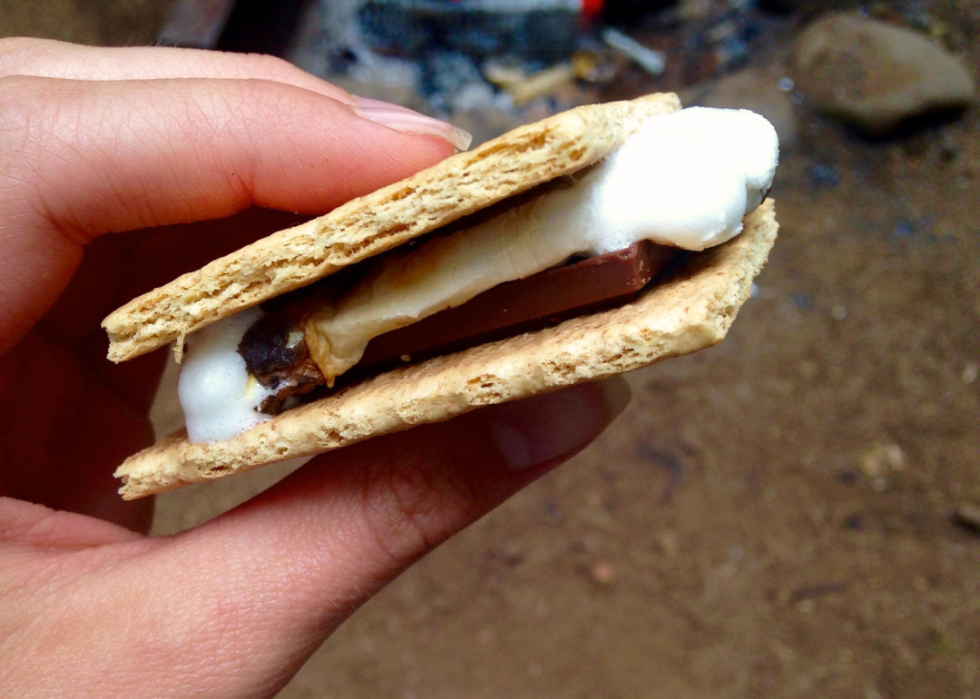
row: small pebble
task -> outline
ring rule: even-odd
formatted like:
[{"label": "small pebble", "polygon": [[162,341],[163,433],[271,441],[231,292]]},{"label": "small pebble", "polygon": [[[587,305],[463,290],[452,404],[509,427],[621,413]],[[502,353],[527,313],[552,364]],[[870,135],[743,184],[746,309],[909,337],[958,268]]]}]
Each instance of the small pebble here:
[{"label": "small pebble", "polygon": [[808,599],[806,599],[801,601],[797,604],[797,608],[801,613],[808,614],[812,613],[815,609],[815,601]]},{"label": "small pebble", "polygon": [[962,527],[970,530],[976,534],[980,534],[980,506],[970,503],[962,503],[956,509],[953,516],[954,521]]},{"label": "small pebble", "polygon": [[612,568],[608,563],[602,562],[598,562],[591,567],[591,574],[595,582],[604,586],[609,585],[615,580],[615,574]]},{"label": "small pebble", "polygon": [[524,548],[522,544],[516,541],[511,541],[504,544],[501,548],[501,553],[505,562],[512,565],[516,565],[520,563],[524,560]]},{"label": "small pebble", "polygon": [[969,362],[963,369],[961,377],[964,384],[969,385],[976,381],[980,372],[980,366],[974,362]]},{"label": "small pebble", "polygon": [[834,319],[840,321],[845,319],[848,315],[848,311],[846,307],[842,305],[836,305],[831,309],[831,314]]},{"label": "small pebble", "polygon": [[903,452],[897,444],[877,444],[870,447],[862,454],[859,460],[861,470],[865,477],[875,480],[886,479],[894,472],[903,470],[905,464]]}]

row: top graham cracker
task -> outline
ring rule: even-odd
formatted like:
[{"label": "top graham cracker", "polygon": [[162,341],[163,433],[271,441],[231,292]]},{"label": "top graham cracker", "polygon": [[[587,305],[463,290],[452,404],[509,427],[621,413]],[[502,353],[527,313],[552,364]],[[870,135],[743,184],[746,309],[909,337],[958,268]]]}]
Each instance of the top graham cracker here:
[{"label": "top graham cracker", "polygon": [[209,324],[284,293],[291,291],[535,186],[579,170],[601,160],[625,142],[645,119],[681,109],[676,94],[654,94],[631,101],[583,106],[513,130],[470,151],[457,154],[406,179],[349,202],[314,220],[273,234],[137,298],[110,314],[102,323],[110,338],[108,358],[115,363],[128,360],[177,340]]}]

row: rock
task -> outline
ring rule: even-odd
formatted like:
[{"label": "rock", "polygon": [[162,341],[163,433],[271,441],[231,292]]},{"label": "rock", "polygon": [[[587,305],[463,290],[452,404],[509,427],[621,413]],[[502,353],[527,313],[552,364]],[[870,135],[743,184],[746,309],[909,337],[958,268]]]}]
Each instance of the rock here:
[{"label": "rock", "polygon": [[615,574],[613,569],[608,563],[599,561],[591,567],[590,572],[593,579],[597,584],[604,586],[611,585],[615,580]]},{"label": "rock", "polygon": [[935,112],[965,107],[975,99],[975,88],[972,78],[957,59],[923,35],[878,21],[845,14],[833,14],[811,24],[798,39],[794,54],[794,75],[796,85],[814,109],[846,121],[873,135],[882,135],[894,129],[907,119]]},{"label": "rock", "polygon": [[980,506],[972,503],[961,503],[956,509],[953,514],[953,519],[955,523],[966,529],[976,534],[980,534]]},{"label": "rock", "polygon": [[886,476],[892,472],[904,470],[905,461],[903,452],[897,444],[878,443],[871,446],[862,453],[860,459],[861,470],[867,478],[877,478]]},{"label": "rock", "polygon": [[679,541],[677,535],[671,531],[663,531],[659,537],[659,544],[665,556],[672,559],[676,558],[679,553]]},{"label": "rock", "polygon": [[878,492],[884,492],[890,489],[894,483],[895,476],[905,468],[905,459],[903,451],[896,443],[876,443],[865,449],[859,456],[859,466],[863,475],[871,481],[872,488]]},{"label": "rock", "polygon": [[974,362],[969,362],[964,367],[961,373],[961,377],[964,384],[969,385],[975,382],[980,374],[980,366]]},{"label": "rock", "polygon": [[699,105],[707,107],[748,109],[758,113],[767,118],[776,129],[782,148],[790,147],[797,141],[797,126],[789,92],[780,88],[778,79],[753,69],[744,69],[721,78],[696,85],[684,91],[681,96],[685,106]]}]

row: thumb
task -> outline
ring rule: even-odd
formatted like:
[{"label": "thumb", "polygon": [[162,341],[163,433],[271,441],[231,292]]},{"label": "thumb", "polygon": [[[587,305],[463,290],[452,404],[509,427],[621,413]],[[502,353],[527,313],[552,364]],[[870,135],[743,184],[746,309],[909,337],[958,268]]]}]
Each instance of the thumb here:
[{"label": "thumb", "polygon": [[322,641],[360,605],[413,562],[594,440],[629,403],[629,387],[621,378],[582,385],[521,401],[487,408],[451,420],[368,441],[317,459],[262,495],[205,526],[180,536],[155,553],[161,573],[166,570],[168,583],[153,592],[161,605],[184,612],[173,617],[202,629],[221,629],[221,639],[211,639],[205,662],[222,667],[224,676],[247,683],[269,672],[285,683]]}]

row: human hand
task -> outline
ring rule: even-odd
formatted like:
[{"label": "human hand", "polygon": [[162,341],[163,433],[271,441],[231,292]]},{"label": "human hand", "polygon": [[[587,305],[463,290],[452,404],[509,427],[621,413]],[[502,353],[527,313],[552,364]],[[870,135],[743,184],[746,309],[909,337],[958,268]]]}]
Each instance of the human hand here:
[{"label": "human hand", "polygon": [[282,687],[318,645],[359,605],[419,557],[593,440],[629,400],[623,381],[583,386],[365,442],[318,458],[256,499],[196,529],[170,538],[147,538],[152,500],[123,503],[110,474],[123,457],[150,443],[152,431],[146,416],[164,361],[164,351],[118,366],[108,364],[99,320],[118,304],[294,219],[270,210],[317,214],[436,162],[451,153],[459,134],[443,123],[353,96],[276,59],[169,49],[94,49],[36,40],[0,40],[0,497],[0,546],[0,693],[4,696],[269,697]]}]

